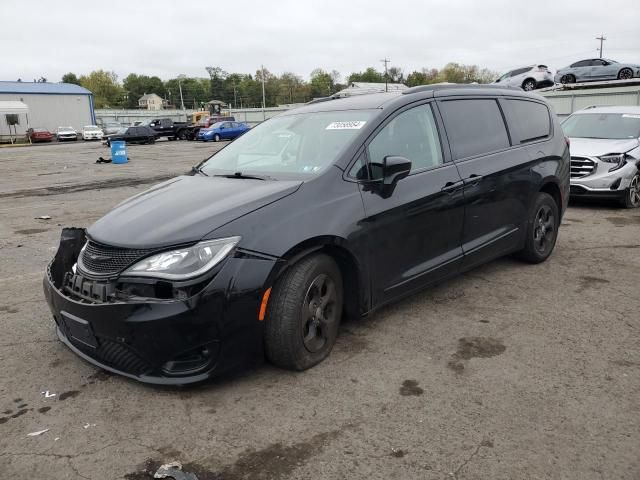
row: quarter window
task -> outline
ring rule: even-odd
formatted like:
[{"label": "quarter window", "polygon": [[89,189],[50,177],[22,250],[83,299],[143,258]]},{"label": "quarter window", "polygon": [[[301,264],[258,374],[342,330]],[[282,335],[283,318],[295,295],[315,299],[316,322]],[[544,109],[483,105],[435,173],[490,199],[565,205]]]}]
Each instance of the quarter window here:
[{"label": "quarter window", "polygon": [[412,171],[434,167],[443,163],[442,153],[437,129],[432,110],[430,105],[421,105],[400,113],[383,128],[370,143],[368,147],[368,155],[371,167],[372,178],[379,178],[381,174],[381,167],[386,156],[400,156],[409,159],[412,163]]},{"label": "quarter window", "polygon": [[489,153],[509,147],[509,139],[501,112],[495,99],[468,99],[460,100],[442,101],[440,108],[454,157],[460,159]]},{"label": "quarter window", "polygon": [[516,139],[516,143],[523,143],[547,137],[550,133],[551,126],[549,112],[546,106],[540,103],[530,101],[518,100],[511,100],[505,100],[510,110],[510,124],[517,130],[519,139]]}]

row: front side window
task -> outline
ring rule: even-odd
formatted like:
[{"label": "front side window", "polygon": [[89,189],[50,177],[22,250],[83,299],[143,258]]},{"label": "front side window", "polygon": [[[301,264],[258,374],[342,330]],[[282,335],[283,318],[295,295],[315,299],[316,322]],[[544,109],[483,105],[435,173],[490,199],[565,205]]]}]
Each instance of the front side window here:
[{"label": "front side window", "polygon": [[507,132],[501,112],[495,99],[464,99],[460,100],[441,101],[440,108],[454,158],[460,159],[489,153],[504,149],[510,146]]},{"label": "front side window", "polygon": [[346,110],[342,111],[314,112],[277,116],[262,123],[251,129],[211,157],[202,165],[201,170],[208,175],[241,173],[290,178],[305,178],[319,174],[331,166],[351,143],[375,112],[371,110]]},{"label": "front side window", "polygon": [[443,164],[442,152],[437,129],[431,106],[427,105],[421,105],[400,113],[383,128],[375,137],[368,146],[368,156],[371,168],[372,179],[379,178],[381,174],[381,167],[385,156],[400,156],[409,159],[412,164],[411,171],[421,170]]},{"label": "front side window", "polygon": [[566,119],[562,124],[563,131],[568,137],[577,138],[618,139],[631,139],[640,137],[640,114],[605,113],[590,113],[573,115]]}]

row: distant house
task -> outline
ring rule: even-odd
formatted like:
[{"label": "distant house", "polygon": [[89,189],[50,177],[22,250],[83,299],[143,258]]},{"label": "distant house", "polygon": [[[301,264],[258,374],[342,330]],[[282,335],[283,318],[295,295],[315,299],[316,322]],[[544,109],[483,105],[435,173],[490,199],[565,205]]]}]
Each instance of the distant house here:
[{"label": "distant house", "polygon": [[144,109],[151,110],[161,110],[167,106],[168,101],[162,98],[158,95],[154,93],[150,94],[145,94],[138,99],[138,103],[139,107]]}]

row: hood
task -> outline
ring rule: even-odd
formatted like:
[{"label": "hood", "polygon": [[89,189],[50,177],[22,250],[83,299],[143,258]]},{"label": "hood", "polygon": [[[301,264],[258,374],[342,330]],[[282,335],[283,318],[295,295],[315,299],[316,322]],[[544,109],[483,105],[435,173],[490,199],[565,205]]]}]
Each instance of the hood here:
[{"label": "hood", "polygon": [[639,146],[638,139],[604,139],[578,138],[570,137],[570,151],[572,156],[600,156],[608,154],[624,153]]},{"label": "hood", "polygon": [[220,177],[188,176],[180,176],[157,185],[123,202],[88,228],[87,235],[97,242],[108,245],[132,248],[156,248],[198,241],[208,233],[239,217],[247,214],[293,193],[301,186],[301,181],[268,181],[245,179],[231,179]]}]

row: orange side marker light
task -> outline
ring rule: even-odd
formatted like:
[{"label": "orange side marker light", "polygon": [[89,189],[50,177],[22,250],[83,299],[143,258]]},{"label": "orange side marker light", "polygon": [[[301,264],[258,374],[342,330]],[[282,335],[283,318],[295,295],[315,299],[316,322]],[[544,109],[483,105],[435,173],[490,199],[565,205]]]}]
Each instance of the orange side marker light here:
[{"label": "orange side marker light", "polygon": [[268,302],[271,292],[272,288],[270,287],[264,292],[260,308],[258,318],[259,321],[263,321],[265,317]]}]

